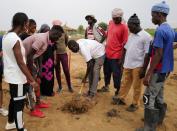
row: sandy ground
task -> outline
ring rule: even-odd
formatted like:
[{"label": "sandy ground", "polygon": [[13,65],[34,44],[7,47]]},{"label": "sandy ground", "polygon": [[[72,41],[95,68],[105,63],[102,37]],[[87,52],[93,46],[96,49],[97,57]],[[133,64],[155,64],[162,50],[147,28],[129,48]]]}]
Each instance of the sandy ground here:
[{"label": "sandy ground", "polygon": [[[143,126],[143,122],[141,120],[143,117],[143,106],[142,101],[139,109],[134,113],[130,113],[125,110],[130,103],[131,105],[132,94],[131,90],[127,98],[127,106],[121,106],[111,105],[111,99],[114,93],[114,89],[111,83],[111,92],[102,94],[98,94],[98,103],[91,109],[87,113],[80,115],[74,115],[67,113],[65,113],[60,110],[61,106],[70,100],[73,94],[68,92],[66,84],[64,74],[62,78],[64,90],[60,95],[56,94],[54,97],[50,97],[46,98],[46,101],[51,103],[51,107],[48,109],[42,109],[46,116],[45,118],[37,118],[29,116],[29,110],[25,108],[24,113],[24,119],[26,128],[30,131],[74,131],[72,130],[79,131],[134,131],[135,128]],[[168,109],[164,124],[158,128],[158,131],[177,131],[177,76],[174,75],[177,74],[177,49],[175,55],[175,70],[170,76],[166,82],[165,87],[165,100],[168,105]],[[71,63],[71,69],[72,83],[76,94],[81,86],[81,78],[85,72],[85,68],[86,64],[79,54],[72,54]],[[8,107],[9,96],[7,84],[3,83],[4,95],[4,107]],[[118,116],[113,118],[108,118],[105,113],[113,108],[119,111]],[[4,131],[4,127],[7,121],[7,117],[0,116],[0,131]],[[103,77],[98,87],[99,89],[103,84]],[[57,90],[57,85],[55,80],[55,90]],[[85,91],[88,89],[86,88],[83,90]]]}]

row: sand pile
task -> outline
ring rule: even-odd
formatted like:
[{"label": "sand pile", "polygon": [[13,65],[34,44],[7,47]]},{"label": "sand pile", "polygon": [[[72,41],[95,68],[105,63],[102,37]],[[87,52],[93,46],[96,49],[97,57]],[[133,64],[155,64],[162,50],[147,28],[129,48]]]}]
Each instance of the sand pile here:
[{"label": "sand pile", "polygon": [[95,101],[88,99],[82,96],[79,97],[79,99],[77,95],[75,96],[71,99],[72,100],[62,106],[61,109],[62,111],[67,112],[74,114],[80,114],[88,112],[88,110],[94,106],[96,104]]}]

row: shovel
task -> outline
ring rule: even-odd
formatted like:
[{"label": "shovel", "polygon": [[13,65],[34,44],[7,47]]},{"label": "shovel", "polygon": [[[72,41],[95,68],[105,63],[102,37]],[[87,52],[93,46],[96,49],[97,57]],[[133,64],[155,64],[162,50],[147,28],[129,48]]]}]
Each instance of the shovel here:
[{"label": "shovel", "polygon": [[80,99],[82,92],[83,88],[85,87],[85,83],[83,83],[79,91],[77,97],[76,95],[76,100],[80,100]]}]

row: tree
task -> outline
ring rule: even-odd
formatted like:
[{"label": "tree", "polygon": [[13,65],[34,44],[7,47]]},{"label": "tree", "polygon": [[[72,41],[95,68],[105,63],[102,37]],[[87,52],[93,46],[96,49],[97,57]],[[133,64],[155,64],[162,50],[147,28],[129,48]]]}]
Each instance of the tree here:
[{"label": "tree", "polygon": [[98,24],[105,32],[107,30],[107,26],[108,26],[105,22],[101,22]]},{"label": "tree", "polygon": [[77,30],[78,33],[80,34],[84,34],[84,30],[85,32],[83,25],[79,25],[78,29]]}]

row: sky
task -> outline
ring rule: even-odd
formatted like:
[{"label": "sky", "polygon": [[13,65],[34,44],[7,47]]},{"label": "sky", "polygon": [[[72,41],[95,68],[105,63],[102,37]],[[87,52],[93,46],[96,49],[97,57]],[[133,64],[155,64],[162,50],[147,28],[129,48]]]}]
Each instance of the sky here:
[{"label": "sky", "polygon": [[[40,28],[41,24],[49,24],[51,27],[52,20],[57,19],[61,20],[64,24],[66,24],[71,27],[76,28],[80,25],[84,25],[85,28],[87,24],[85,20],[85,16],[89,14],[93,14],[96,18],[98,22],[98,23],[103,21],[104,22],[108,23],[111,18],[111,13],[114,8],[122,8],[124,12],[124,19],[127,21],[129,17],[135,13],[137,14],[141,21],[141,26],[144,28],[153,28],[157,27],[153,25],[151,21],[151,7],[155,4],[160,2],[163,0],[1,0],[0,9],[1,10],[0,17],[0,30],[7,30],[11,28],[11,23],[13,15],[17,12],[23,12],[27,14],[29,18],[33,18],[37,23],[37,27]],[[166,0],[166,1],[170,7],[170,13],[168,16],[168,22],[173,28],[177,28],[177,0]]]}]

